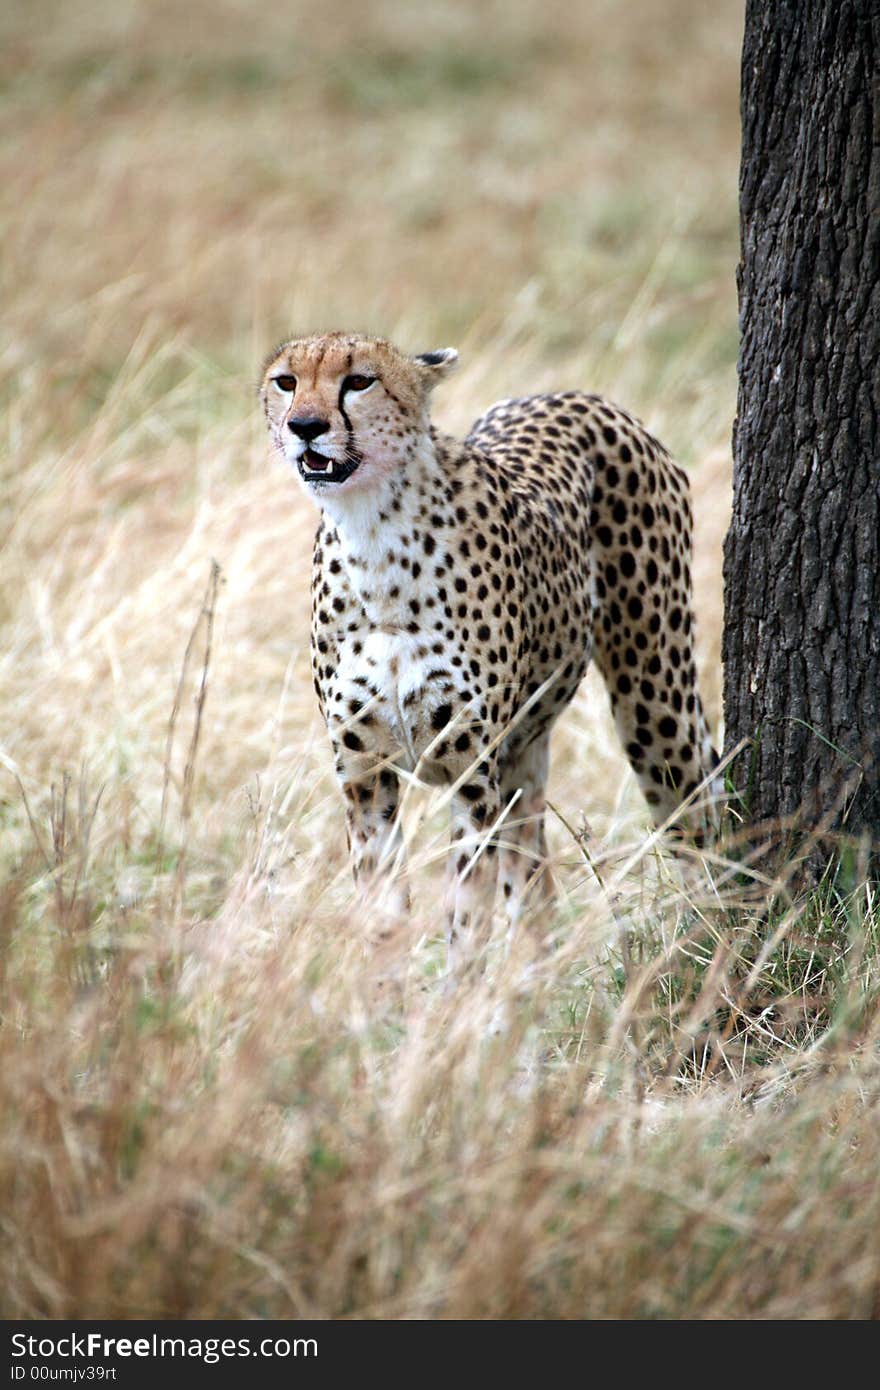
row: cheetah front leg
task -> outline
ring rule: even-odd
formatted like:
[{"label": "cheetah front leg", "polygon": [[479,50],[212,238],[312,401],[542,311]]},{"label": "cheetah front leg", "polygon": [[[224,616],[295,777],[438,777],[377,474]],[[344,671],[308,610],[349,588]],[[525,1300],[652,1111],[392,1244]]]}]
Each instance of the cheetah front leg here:
[{"label": "cheetah front leg", "polygon": [[343,784],[343,792],[348,803],[347,827],[353,876],[361,893],[370,893],[380,889],[395,914],[404,915],[409,911],[409,895],[405,869],[405,854],[402,835],[397,817],[398,801],[398,777],[385,768],[377,776]]},{"label": "cheetah front leg", "polygon": [[475,776],[457,790],[452,800],[451,900],[448,905],[447,942],[447,975],[453,979],[472,963],[487,932],[493,908],[497,873],[497,847],[486,835],[500,812],[500,795],[497,780],[491,775]]},{"label": "cheetah front leg", "polygon": [[377,772],[348,769],[348,775],[342,775],[342,788],[346,803],[346,816],[350,861],[363,915],[366,941],[380,974],[395,973],[401,962],[394,960],[400,931],[407,918],[410,904],[405,862],[405,850],[398,814],[399,791],[397,775],[386,767]]},{"label": "cheetah front leg", "polygon": [[548,860],[545,826],[546,788],[549,764],[549,729],[538,736],[506,767],[502,780],[503,801],[508,804],[516,792],[520,792],[509,827],[505,826],[500,854],[499,872],[508,927],[508,950],[525,909],[538,910],[549,908],[554,898],[554,883]]}]

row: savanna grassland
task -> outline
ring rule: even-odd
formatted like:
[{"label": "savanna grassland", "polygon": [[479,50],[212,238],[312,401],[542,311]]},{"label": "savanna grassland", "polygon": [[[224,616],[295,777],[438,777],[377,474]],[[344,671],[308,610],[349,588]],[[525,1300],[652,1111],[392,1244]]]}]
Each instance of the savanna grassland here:
[{"label": "savanna grassland", "polygon": [[696,573],[701,669],[712,724],[719,722],[720,547],[726,524],[735,374],[740,5],[732,0],[526,0],[266,6],[230,0],[9,0],[0,13],[0,206],[2,213],[0,591],[0,1314],[8,1317],[256,1318],[870,1317],[880,1305],[877,915],[856,871],[828,882],[811,904],[710,851],[676,859],[656,837],[614,736],[601,684],[589,678],[555,735],[550,843],[560,892],[555,912],[453,993],[442,988],[442,862],[446,833],[436,791],[408,798],[415,896],[401,989],[376,994],[350,882],[340,799],[310,683],[307,620],[313,510],[268,448],[254,393],[262,357],[285,335],[335,327],[383,333],[414,352],[456,344],[463,366],[435,402],[438,421],[459,431],[497,397],[573,385],[604,392],[642,417],[690,469],[699,528]]}]

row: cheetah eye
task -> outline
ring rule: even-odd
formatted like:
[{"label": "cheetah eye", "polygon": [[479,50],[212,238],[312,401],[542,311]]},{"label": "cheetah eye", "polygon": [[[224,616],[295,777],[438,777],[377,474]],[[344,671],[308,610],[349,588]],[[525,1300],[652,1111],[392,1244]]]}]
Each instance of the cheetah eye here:
[{"label": "cheetah eye", "polygon": [[296,387],[297,382],[295,376],[282,374],[272,379],[277,390],[283,394],[290,394],[294,392]]},{"label": "cheetah eye", "polygon": [[376,378],[364,375],[351,375],[344,379],[342,387],[343,393],[351,390],[359,392],[365,391],[375,382]]}]

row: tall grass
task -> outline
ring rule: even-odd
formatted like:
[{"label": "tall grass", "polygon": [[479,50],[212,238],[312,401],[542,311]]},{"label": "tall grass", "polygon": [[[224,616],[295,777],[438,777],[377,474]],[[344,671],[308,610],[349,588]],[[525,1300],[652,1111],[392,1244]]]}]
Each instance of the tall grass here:
[{"label": "tall grass", "polygon": [[5,309],[1,333],[0,655],[0,1312],[7,1317],[290,1317],[871,1316],[878,1293],[877,908],[855,872],[807,903],[710,853],[679,863],[647,836],[645,811],[617,748],[601,686],[590,677],[555,736],[551,844],[561,897],[550,919],[531,923],[508,958],[490,942],[483,972],[451,996],[443,990],[439,898],[446,830],[428,793],[409,808],[416,908],[397,951],[399,987],[377,993],[365,924],[353,914],[340,804],[308,674],[307,598],[313,514],[267,451],[252,394],[259,358],[286,333],[333,326],[381,331],[416,350],[457,343],[464,367],[436,405],[442,423],[459,430],[496,397],[564,384],[600,389],[640,413],[690,466],[698,521],[697,583],[704,690],[718,719],[721,538],[725,529],[735,333],[738,5],[697,3],[406,5],[295,7],[57,4],[7,6],[0,18],[0,153]]}]

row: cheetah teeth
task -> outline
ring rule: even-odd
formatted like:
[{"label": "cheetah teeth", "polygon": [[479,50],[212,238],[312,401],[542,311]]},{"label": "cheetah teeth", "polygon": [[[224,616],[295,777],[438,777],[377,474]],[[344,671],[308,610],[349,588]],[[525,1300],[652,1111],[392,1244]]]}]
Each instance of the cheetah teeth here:
[{"label": "cheetah teeth", "polygon": [[[321,455],[308,449],[302,458],[302,463],[308,472],[324,476],[331,476],[335,470],[335,462],[332,458]],[[320,466],[315,466],[318,460],[320,460]]]}]

